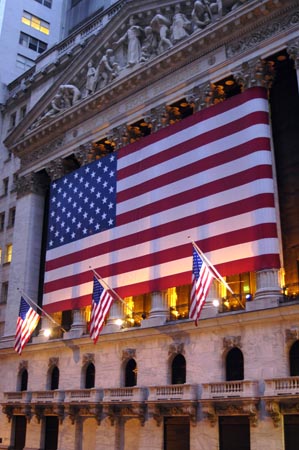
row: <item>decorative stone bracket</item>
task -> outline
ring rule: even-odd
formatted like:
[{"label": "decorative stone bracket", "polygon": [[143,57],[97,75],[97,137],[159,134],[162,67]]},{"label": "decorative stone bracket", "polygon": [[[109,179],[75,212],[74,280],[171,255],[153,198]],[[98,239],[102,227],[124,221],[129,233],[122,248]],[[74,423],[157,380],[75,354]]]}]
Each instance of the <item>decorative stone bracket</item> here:
[{"label": "decorative stone bracket", "polygon": [[194,402],[189,403],[178,402],[174,403],[148,403],[148,411],[149,417],[153,417],[159,427],[162,423],[164,416],[189,416],[192,425],[196,426],[197,418],[197,404]]}]

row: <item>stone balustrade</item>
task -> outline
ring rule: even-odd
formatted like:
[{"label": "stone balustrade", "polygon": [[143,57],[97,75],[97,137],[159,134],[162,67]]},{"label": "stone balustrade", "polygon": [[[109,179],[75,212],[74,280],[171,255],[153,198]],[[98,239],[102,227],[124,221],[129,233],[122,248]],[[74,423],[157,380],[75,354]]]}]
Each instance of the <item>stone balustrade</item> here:
[{"label": "stone balustrade", "polygon": [[268,396],[295,395],[299,395],[299,377],[286,377],[284,378],[279,378],[269,379],[265,380],[265,390],[264,394],[267,398]]},{"label": "stone balustrade", "polygon": [[256,397],[258,394],[258,381],[251,381],[243,380],[241,381],[233,381],[213,383],[206,383],[202,385],[203,390],[202,393],[202,399],[209,399],[226,398],[230,397],[236,398],[243,397],[241,398]]},{"label": "stone balustrade", "polygon": [[65,397],[64,402],[66,403],[70,403],[74,402],[78,403],[82,402],[89,403],[96,403],[101,401],[102,399],[102,391],[103,390],[94,388],[92,389],[85,389],[71,390],[65,391]]},{"label": "stone balustrade", "polygon": [[178,400],[189,401],[197,399],[197,392],[198,390],[196,385],[180,384],[176,385],[152,386],[149,389],[148,401],[155,402],[153,401]]},{"label": "stone balustrade", "polygon": [[141,402],[145,400],[146,398],[146,389],[144,388],[132,387],[124,387],[122,388],[104,389],[104,397],[103,401],[106,402],[114,402],[118,401],[119,402],[130,401]]}]

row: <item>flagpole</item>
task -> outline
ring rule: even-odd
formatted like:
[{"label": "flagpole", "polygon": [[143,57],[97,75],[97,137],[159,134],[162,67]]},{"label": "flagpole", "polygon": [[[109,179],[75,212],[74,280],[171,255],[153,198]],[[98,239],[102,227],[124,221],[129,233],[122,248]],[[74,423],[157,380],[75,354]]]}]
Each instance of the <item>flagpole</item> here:
[{"label": "flagpole", "polygon": [[57,322],[48,314],[35,302],[23,291],[21,289],[17,288],[17,290],[19,290],[21,294],[22,295],[37,308],[51,321],[56,325],[60,327],[60,329],[64,332],[66,332],[66,330]]},{"label": "flagpole", "polygon": [[217,276],[218,278],[215,277],[217,281],[221,283],[230,291],[233,296],[235,295],[231,288],[230,287],[219,273],[212,263],[209,260],[203,253],[194,241],[189,237],[189,240],[190,238],[192,244],[196,250],[204,260],[207,264],[209,268],[210,266],[214,272]]},{"label": "flagpole", "polygon": [[114,289],[110,287],[100,275],[90,266],[89,266],[92,271],[99,281],[105,285],[107,289],[111,291],[117,298],[120,302],[121,301],[132,314],[135,314],[135,316],[140,317],[143,321],[143,317],[138,314],[134,313],[134,312],[128,305],[119,295]]}]

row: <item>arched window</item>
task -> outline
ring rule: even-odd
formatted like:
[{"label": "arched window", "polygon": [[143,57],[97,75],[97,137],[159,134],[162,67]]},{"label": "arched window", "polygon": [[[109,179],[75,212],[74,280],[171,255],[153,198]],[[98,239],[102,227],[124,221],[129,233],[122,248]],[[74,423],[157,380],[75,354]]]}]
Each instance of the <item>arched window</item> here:
[{"label": "arched window", "polygon": [[52,369],[51,373],[50,384],[50,390],[54,390],[59,388],[59,370],[57,366],[54,366]]},{"label": "arched window", "polygon": [[290,367],[290,375],[293,376],[299,376],[299,340],[295,341],[297,342],[294,342],[290,349],[289,355]]},{"label": "arched window", "polygon": [[174,384],[184,384],[186,381],[186,361],[183,355],[179,354],[174,357],[174,358],[172,362],[172,368],[171,366],[172,372],[171,383]]},{"label": "arched window", "polygon": [[93,388],[95,385],[95,367],[93,363],[89,363],[86,368],[85,375],[85,388],[88,389]]},{"label": "arched window", "polygon": [[234,347],[227,353],[226,360],[226,381],[243,380],[244,378],[244,364],[243,355],[240,349],[236,347]]},{"label": "arched window", "polygon": [[21,373],[20,371],[19,377],[20,375],[20,391],[27,391],[28,383],[28,373],[27,369],[23,369]]},{"label": "arched window", "polygon": [[125,387],[129,387],[136,386],[137,384],[137,366],[136,362],[133,358],[129,360],[128,361],[125,367]]}]

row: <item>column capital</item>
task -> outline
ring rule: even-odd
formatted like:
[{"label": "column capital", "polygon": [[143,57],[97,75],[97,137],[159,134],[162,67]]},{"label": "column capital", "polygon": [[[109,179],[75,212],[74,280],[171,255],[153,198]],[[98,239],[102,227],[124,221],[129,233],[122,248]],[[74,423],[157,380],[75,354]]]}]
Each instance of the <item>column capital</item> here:
[{"label": "column capital", "polygon": [[245,62],[234,71],[233,75],[238,84],[241,86],[242,91],[251,87],[258,86],[264,87],[268,89],[271,87],[274,77],[274,63],[271,61],[267,61],[259,58],[255,58],[255,59]]},{"label": "column capital", "polygon": [[299,39],[296,39],[289,42],[286,50],[292,60],[294,61],[296,70],[297,69],[299,69]]},{"label": "column capital", "polygon": [[43,196],[45,193],[49,183],[49,181],[44,174],[38,173],[30,173],[20,177],[16,181],[16,185],[17,197],[18,199],[25,196],[29,194],[35,194]]}]

